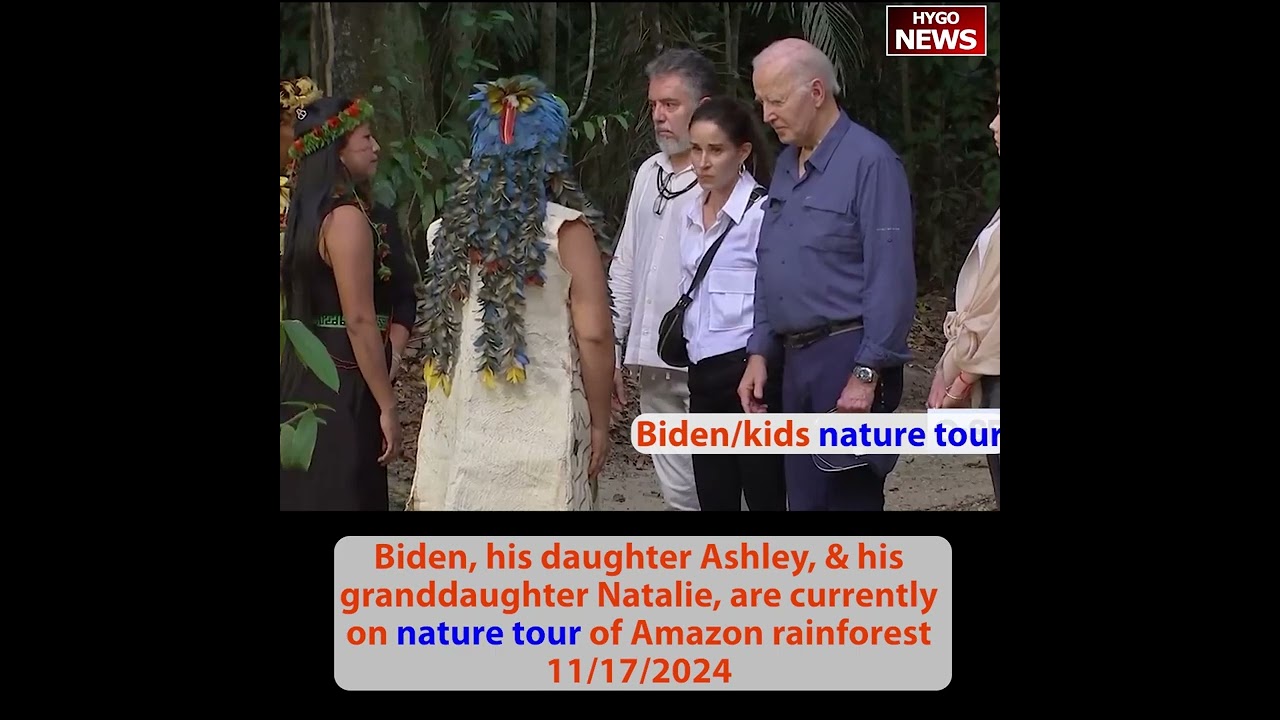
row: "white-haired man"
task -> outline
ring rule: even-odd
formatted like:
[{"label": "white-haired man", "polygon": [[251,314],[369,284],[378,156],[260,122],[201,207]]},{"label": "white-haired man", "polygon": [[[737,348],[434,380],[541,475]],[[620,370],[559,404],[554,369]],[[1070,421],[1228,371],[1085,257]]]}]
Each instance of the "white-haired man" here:
[{"label": "white-haired man", "polygon": [[[884,140],[851,120],[835,101],[839,88],[831,61],[807,41],[789,38],[770,45],[754,59],[753,85],[765,119],[785,145],[778,158],[759,239],[754,331],[748,348],[752,355],[738,391],[745,411],[760,411],[767,361],[783,353],[783,411],[788,413],[893,412],[901,401],[904,364],[910,357],[906,339],[914,318],[916,283],[913,255],[913,217],[907,176],[900,158]],[[883,511],[885,479],[896,463],[897,455],[785,456],[789,510]]]},{"label": "white-haired man", "polygon": [[[686,370],[670,367],[657,356],[658,328],[662,316],[677,302],[680,276],[679,243],[680,223],[696,194],[697,179],[691,164],[689,125],[692,112],[703,100],[719,91],[714,64],[703,55],[688,49],[671,49],[658,56],[645,68],[649,81],[649,100],[659,152],[642,163],[632,186],[626,213],[609,273],[610,286],[617,312],[615,330],[620,348],[615,383],[616,404],[625,405],[626,395],[622,367],[638,373],[641,412],[648,413],[687,413],[690,405]],[[691,455],[652,455],[663,498],[671,510],[699,511]]]}]

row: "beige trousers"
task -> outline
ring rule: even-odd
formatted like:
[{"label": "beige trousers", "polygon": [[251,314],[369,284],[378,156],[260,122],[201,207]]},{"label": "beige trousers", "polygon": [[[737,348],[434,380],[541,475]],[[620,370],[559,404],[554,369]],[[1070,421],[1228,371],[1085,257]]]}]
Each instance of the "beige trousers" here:
[{"label": "beige trousers", "polygon": [[[639,404],[641,413],[689,413],[689,393],[686,372],[643,367],[637,370],[640,395]],[[683,511],[700,511],[695,482],[691,455],[652,454],[661,493],[669,509]]]}]

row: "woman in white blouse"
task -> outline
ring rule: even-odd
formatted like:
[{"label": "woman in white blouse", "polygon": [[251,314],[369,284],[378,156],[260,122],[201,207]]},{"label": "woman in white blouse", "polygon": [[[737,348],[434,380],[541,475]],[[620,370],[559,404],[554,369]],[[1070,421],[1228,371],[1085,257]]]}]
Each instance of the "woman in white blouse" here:
[{"label": "woman in white blouse", "polygon": [[[682,272],[681,291],[688,289],[706,252],[724,235],[705,276],[693,292],[683,328],[690,360],[688,379],[691,413],[743,413],[737,390],[748,359],[746,348],[753,326],[757,242],[771,174],[768,150],[750,109],[730,97],[714,97],[701,104],[691,117],[692,164],[698,178],[698,195],[685,216],[680,239]],[[786,511],[786,493],[783,455],[693,454],[696,489],[702,511],[740,511],[743,495],[750,510]],[[765,404],[777,411],[781,406],[780,387],[765,390]],[[769,378],[782,378],[781,370],[770,369]]]},{"label": "woman in white blouse", "polygon": [[[937,369],[928,401],[929,408],[981,407],[1000,408],[1000,212],[998,208],[994,216],[979,234],[960,272],[956,290],[956,310],[947,315],[944,326],[947,344]],[[1000,507],[1000,455],[987,456],[998,511]],[[990,125],[998,155],[1000,151],[1000,119],[998,98],[996,116]]]}]

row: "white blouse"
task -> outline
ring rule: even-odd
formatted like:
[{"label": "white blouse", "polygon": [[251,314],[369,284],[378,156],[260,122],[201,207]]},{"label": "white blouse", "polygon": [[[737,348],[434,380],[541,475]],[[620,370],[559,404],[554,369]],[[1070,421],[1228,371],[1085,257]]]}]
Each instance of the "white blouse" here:
[{"label": "white blouse", "polygon": [[979,268],[985,261],[986,252],[993,234],[1000,227],[1000,213],[998,209],[990,224],[980,233],[977,239],[977,246],[979,257]]},{"label": "white blouse", "polygon": [[757,264],[756,250],[767,197],[762,197],[747,211],[747,205],[757,182],[749,172],[743,172],[724,207],[718,212],[710,228],[703,228],[704,190],[700,187],[695,190],[698,198],[688,206],[680,239],[682,274],[679,290],[682,294],[688,288],[705,253],[715,242],[731,218],[736,222],[718,250],[706,275],[692,296],[692,302],[686,311],[684,328],[690,360],[695,364],[705,359],[745,348],[753,330],[754,320],[754,296]]}]

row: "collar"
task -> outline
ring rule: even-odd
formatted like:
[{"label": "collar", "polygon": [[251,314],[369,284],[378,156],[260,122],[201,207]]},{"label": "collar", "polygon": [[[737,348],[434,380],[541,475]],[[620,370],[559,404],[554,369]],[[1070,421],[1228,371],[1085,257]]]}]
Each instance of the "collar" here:
[{"label": "collar", "polygon": [[[744,171],[738,178],[728,200],[718,213],[717,218],[722,216],[729,217],[736,224],[741,224],[743,220],[751,193],[757,184],[756,180],[749,171]],[[691,222],[696,223],[700,226],[706,191],[699,187],[696,202],[691,203],[686,212],[686,218]]]},{"label": "collar", "polygon": [[691,162],[683,169],[679,171],[675,171],[669,157],[666,153],[660,151],[650,160],[655,164],[666,172],[680,175],[693,172],[692,164]]},{"label": "collar", "polygon": [[[838,114],[836,122],[820,142],[807,162],[818,171],[825,174],[827,166],[841,140],[852,125],[852,122],[846,113],[841,109]],[[795,152],[799,153],[798,146]]]}]

